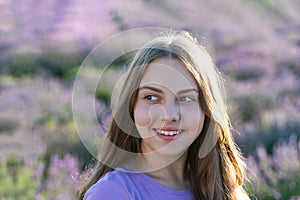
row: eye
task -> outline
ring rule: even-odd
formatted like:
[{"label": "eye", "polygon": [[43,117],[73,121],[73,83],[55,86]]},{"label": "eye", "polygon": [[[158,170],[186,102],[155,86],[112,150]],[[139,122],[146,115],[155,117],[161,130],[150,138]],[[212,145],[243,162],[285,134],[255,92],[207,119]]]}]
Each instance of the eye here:
[{"label": "eye", "polygon": [[155,95],[147,95],[143,98],[146,100],[151,101],[158,101],[159,99],[159,97]]},{"label": "eye", "polygon": [[185,97],[180,97],[179,100],[181,102],[191,102],[196,100],[192,97],[188,96],[183,96]]}]

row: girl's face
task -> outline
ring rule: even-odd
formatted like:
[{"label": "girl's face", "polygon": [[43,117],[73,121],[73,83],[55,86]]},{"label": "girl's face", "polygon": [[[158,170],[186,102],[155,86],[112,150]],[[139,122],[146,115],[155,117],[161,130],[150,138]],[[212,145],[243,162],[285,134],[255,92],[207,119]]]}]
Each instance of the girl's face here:
[{"label": "girl's face", "polygon": [[153,152],[171,156],[181,155],[185,152],[191,144],[199,135],[203,127],[204,119],[204,114],[199,103],[199,95],[197,86],[193,77],[186,69],[182,62],[176,59],[170,58],[158,58],[148,65],[140,83],[137,100],[134,109],[134,118],[137,129],[142,139],[142,153]]}]

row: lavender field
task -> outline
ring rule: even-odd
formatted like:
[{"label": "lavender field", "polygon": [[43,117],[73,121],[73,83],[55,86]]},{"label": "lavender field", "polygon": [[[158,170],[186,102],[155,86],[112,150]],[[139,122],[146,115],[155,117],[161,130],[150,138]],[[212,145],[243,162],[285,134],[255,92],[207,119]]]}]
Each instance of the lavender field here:
[{"label": "lavender field", "polygon": [[[226,82],[228,107],[234,129],[234,136],[246,160],[248,167],[246,185],[252,199],[279,200],[300,199],[300,0],[249,0],[215,1],[193,0],[187,1],[171,0],[92,0],[88,1],[74,0],[24,0],[20,1],[0,0],[0,200],[37,200],[50,199],[67,200],[75,199],[76,191],[82,181],[92,169],[94,158],[86,149],[78,136],[72,110],[72,92],[76,74],[81,64],[92,49],[101,42],[113,35],[133,28],[152,27],[160,27],[191,31],[213,56],[217,66],[224,75]],[[112,87],[109,80],[92,94],[97,100],[96,110],[98,119],[103,125],[110,108],[110,91]],[[115,71],[111,72],[114,77],[119,73],[118,67],[124,64],[123,59],[113,63]],[[93,77],[94,71],[90,70],[90,76]]]}]

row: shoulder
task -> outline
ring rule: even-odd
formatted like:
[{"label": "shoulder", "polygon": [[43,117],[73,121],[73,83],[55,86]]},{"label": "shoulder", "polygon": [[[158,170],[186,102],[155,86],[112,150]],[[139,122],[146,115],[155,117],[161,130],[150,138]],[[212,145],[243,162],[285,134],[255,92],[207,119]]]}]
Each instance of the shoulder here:
[{"label": "shoulder", "polygon": [[128,173],[123,172],[121,171],[115,170],[111,172],[109,172],[91,187],[89,188],[84,197],[84,200],[99,200],[97,199],[106,200],[126,200],[133,199],[128,191],[128,187],[130,187],[131,183],[131,179]]},{"label": "shoulder", "polygon": [[157,182],[146,175],[142,173],[125,171],[116,169],[116,170],[109,172],[102,177],[99,181],[89,188],[84,197],[84,200],[99,200],[97,199],[106,200],[128,200],[135,199],[133,200],[167,199],[182,200],[193,199],[193,194],[190,189],[184,190],[175,190],[167,187]]}]

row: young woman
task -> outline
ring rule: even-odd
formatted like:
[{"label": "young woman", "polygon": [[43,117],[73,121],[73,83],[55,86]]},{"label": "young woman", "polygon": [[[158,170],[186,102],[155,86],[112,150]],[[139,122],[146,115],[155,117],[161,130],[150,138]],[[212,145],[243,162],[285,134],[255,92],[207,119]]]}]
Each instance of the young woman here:
[{"label": "young woman", "polygon": [[249,199],[243,188],[244,174],[244,165],[239,152],[232,139],[230,122],[223,97],[222,79],[211,58],[204,48],[187,32],[173,32],[167,35],[158,37],[139,50],[132,61],[124,79],[119,83],[113,110],[113,116],[100,151],[99,160],[90,179],[79,191],[79,198],[85,200],[108,199],[106,200],[135,199],[145,200],[150,199],[180,199],[184,200],[193,199],[217,200],[226,199]]}]

